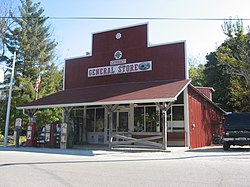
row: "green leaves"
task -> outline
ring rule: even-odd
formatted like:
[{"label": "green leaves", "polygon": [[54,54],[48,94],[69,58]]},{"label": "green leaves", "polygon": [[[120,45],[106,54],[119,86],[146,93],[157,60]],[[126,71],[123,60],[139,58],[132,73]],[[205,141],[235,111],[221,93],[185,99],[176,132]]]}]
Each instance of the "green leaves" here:
[{"label": "green leaves", "polygon": [[[15,71],[15,89],[13,92],[11,114],[12,112],[11,121],[13,124],[16,117],[23,117],[27,123],[27,117],[22,114],[22,111],[16,109],[16,107],[28,102],[34,101],[36,94],[34,89],[38,72],[40,69],[41,78],[41,82],[39,86],[38,99],[56,92],[62,89],[62,71],[58,70],[54,63],[55,51],[57,44],[55,40],[51,39],[50,27],[46,22],[48,18],[44,14],[44,9],[40,7],[40,3],[34,3],[30,0],[21,0],[21,6],[19,6],[19,11],[21,18],[13,17],[15,27],[9,29],[6,35],[7,37],[7,47],[10,53],[17,52],[16,66]],[[37,115],[37,123],[43,125],[50,123],[56,122],[61,119],[61,110],[57,109],[40,110]],[[11,66],[12,58],[7,56],[7,64]],[[1,113],[0,115],[4,115],[6,113]]]},{"label": "green leaves", "polygon": [[215,94],[215,100],[220,103],[221,103],[223,108],[229,111],[239,111],[237,112],[246,111],[250,111],[250,49],[249,40],[250,42],[250,34],[248,33],[244,34],[243,22],[239,20],[234,23],[230,20],[225,22],[223,28],[223,32],[229,37],[218,48],[214,53],[210,53],[207,57],[208,62],[207,62],[205,71],[205,85],[209,85],[214,87],[216,91]]},{"label": "green leaves", "polygon": [[204,72],[205,66],[202,64],[200,64],[196,67],[195,65],[191,65],[189,68],[189,75],[191,79],[192,84],[195,86],[203,86],[204,84]]}]

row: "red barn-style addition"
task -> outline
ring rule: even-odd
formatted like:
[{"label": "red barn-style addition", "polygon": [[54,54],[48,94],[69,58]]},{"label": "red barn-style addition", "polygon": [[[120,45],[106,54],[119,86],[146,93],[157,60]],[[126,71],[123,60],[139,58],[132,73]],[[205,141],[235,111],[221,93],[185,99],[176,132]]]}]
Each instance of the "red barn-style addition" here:
[{"label": "red barn-style addition", "polygon": [[[185,41],[176,42],[165,44],[148,46],[148,24],[142,24],[134,26],[108,31],[93,34],[93,46],[91,55],[69,59],[65,60],[64,83],[64,87],[63,91],[48,96],[23,105],[17,108],[27,111],[35,109],[60,107],[64,109],[64,115],[63,122],[73,129],[73,145],[96,144],[107,144],[110,148],[124,146],[128,147],[135,146],[150,146],[165,149],[169,146],[180,146],[193,148],[211,145],[213,134],[220,133],[220,127],[223,111],[212,102],[212,88],[196,88],[190,84],[188,77],[188,73]],[[61,142],[61,148],[65,147],[65,142]]]}]

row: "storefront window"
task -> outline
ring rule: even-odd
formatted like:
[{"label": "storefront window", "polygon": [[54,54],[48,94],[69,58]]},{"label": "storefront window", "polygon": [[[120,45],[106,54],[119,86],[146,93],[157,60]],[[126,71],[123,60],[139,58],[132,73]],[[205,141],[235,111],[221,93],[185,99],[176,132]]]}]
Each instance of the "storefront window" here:
[{"label": "storefront window", "polygon": [[157,118],[156,111],[156,107],[154,106],[143,106],[141,107],[136,107],[134,110],[134,131],[137,132],[156,132],[157,130],[157,120],[159,125],[159,114]]},{"label": "storefront window", "polygon": [[171,132],[183,132],[185,130],[184,125],[184,105],[182,104],[176,104],[172,106],[171,107],[167,112],[168,116],[167,119],[168,131]]},{"label": "storefront window", "polygon": [[95,109],[88,109],[87,112],[86,120],[87,124],[87,128],[88,132],[94,132],[94,128],[95,116]]},{"label": "storefront window", "polygon": [[184,119],[184,106],[173,106],[172,109],[173,117],[173,121],[183,121]]},{"label": "storefront window", "polygon": [[78,117],[83,117],[83,109],[79,109],[75,111],[75,116]]},{"label": "storefront window", "polygon": [[104,109],[102,108],[96,108],[94,109],[87,109],[87,114],[86,118],[87,122],[87,128],[88,132],[103,132],[104,130]]},{"label": "storefront window", "polygon": [[95,132],[103,132],[104,130],[104,110],[103,108],[101,109],[96,109],[96,119]]},{"label": "storefront window", "polygon": [[123,132],[129,131],[128,130],[128,112],[119,112],[119,126],[118,131]]},{"label": "storefront window", "polygon": [[137,107],[135,108],[134,109],[134,131],[136,132],[140,132],[144,131],[144,107]]},{"label": "storefront window", "polygon": [[156,107],[146,107],[146,131],[149,132],[156,132]]},{"label": "storefront window", "polygon": [[118,128],[117,119],[117,112],[113,112],[113,130],[116,130]]}]

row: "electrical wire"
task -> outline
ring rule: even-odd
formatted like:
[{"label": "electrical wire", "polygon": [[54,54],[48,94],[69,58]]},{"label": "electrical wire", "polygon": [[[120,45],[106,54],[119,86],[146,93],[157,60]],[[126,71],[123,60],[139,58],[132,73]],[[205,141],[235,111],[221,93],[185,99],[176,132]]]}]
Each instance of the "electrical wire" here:
[{"label": "electrical wire", "polygon": [[[156,20],[175,21],[222,21],[229,20],[236,21],[234,20],[250,21],[250,18],[196,18],[192,17],[188,18],[174,17],[74,17],[68,16],[66,17],[48,16],[48,19],[55,20]],[[38,17],[24,17],[18,16],[14,17],[6,16],[1,16],[0,19],[20,18],[30,18],[35,19]]]}]

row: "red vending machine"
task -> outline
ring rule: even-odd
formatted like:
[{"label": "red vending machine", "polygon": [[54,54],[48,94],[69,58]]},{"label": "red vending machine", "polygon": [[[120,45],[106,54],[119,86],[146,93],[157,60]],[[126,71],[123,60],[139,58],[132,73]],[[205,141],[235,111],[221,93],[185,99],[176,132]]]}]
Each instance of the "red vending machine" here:
[{"label": "red vending machine", "polygon": [[36,141],[35,143],[36,129],[36,124],[32,122],[29,122],[27,125],[27,136],[26,134],[27,142],[27,146],[30,147],[35,146]]}]

